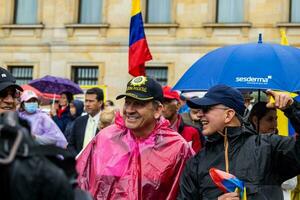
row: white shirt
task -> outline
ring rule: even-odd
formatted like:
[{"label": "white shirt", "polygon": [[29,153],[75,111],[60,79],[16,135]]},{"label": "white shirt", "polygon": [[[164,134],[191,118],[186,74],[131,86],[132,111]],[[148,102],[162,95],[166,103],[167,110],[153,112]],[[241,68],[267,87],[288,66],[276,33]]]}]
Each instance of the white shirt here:
[{"label": "white shirt", "polygon": [[98,113],[93,117],[90,115],[89,116],[85,131],[83,146],[83,150],[93,138],[95,136],[96,130],[97,130],[100,116],[100,112]]}]

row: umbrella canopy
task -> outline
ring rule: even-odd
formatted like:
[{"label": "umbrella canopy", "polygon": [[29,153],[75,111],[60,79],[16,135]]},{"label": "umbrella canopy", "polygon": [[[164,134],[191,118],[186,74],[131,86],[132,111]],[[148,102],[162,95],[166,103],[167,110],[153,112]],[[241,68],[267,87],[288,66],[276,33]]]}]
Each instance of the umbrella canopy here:
[{"label": "umbrella canopy", "polygon": [[51,103],[51,101],[57,100],[61,98],[61,96],[59,95],[47,93],[43,93],[38,90],[35,88],[27,84],[21,86],[24,91],[26,90],[30,90],[36,93],[39,98],[41,105],[46,105],[50,103]]},{"label": "umbrella canopy", "polygon": [[44,93],[59,94],[60,94],[63,92],[69,92],[73,94],[81,94],[84,92],[83,91],[77,84],[72,81],[68,79],[59,77],[51,76],[48,75],[38,79],[33,80],[28,84],[35,88]]},{"label": "umbrella canopy", "polygon": [[293,92],[300,91],[300,50],[294,47],[275,44],[261,43],[247,43],[249,44],[244,44],[228,46],[214,50],[204,56],[194,63],[185,73],[176,84],[173,89],[184,91],[196,91],[207,90],[211,87],[217,84],[225,84],[239,89],[252,90],[262,89],[263,90],[268,89],[281,90]]},{"label": "umbrella canopy", "polygon": [[35,92],[39,98],[50,100],[54,99],[54,97],[57,99],[61,98],[60,97],[60,95],[58,95],[47,93],[43,93],[38,90],[35,88],[27,84],[21,86],[24,91],[26,90],[30,90]]}]

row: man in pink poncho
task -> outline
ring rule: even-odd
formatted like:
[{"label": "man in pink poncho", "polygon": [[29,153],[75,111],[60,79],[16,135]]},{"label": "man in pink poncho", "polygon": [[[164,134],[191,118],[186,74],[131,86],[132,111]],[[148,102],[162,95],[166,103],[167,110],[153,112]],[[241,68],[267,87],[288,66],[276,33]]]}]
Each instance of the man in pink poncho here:
[{"label": "man in pink poncho", "polygon": [[80,188],[89,191],[96,200],[107,199],[146,200],[150,199],[157,200],[176,199],[178,188],[178,183],[181,172],[187,160],[193,153],[186,141],[176,132],[168,128],[170,122],[161,117],[163,94],[161,85],[152,79],[144,76],[139,76],[128,82],[127,86],[126,93],[117,97],[117,99],[125,97],[125,101],[123,109],[123,118],[119,115],[117,116],[114,124],[104,129],[90,142],[77,159],[77,168],[79,175],[78,180]]}]

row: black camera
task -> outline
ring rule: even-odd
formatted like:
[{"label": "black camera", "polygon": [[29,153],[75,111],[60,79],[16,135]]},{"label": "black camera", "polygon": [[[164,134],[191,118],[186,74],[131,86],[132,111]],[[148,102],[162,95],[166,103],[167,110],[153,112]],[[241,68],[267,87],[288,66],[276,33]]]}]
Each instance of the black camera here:
[{"label": "black camera", "polygon": [[16,112],[5,112],[0,115],[0,187],[1,199],[12,200],[50,200],[54,199],[59,200],[80,199],[84,200],[91,199],[90,195],[78,189],[76,180],[77,176],[75,168],[75,156],[66,150],[52,145],[39,145],[35,143],[30,134],[30,125],[24,120],[20,118]]}]

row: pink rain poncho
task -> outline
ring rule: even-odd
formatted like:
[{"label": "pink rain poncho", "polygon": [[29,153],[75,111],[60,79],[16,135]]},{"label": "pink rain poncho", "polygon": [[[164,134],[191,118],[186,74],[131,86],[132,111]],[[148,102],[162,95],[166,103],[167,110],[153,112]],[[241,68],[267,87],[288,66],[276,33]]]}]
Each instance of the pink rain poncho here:
[{"label": "pink rain poncho", "polygon": [[79,174],[78,180],[80,188],[89,191],[95,199],[99,200],[106,199],[146,200],[150,199],[157,200],[169,200],[176,199],[178,188],[179,178],[187,160],[193,153],[186,141],[177,133],[168,128],[169,122],[163,118],[158,121],[156,126],[151,134],[145,139],[137,139],[124,125],[123,119],[117,115],[115,124],[103,129],[88,145],[77,159],[77,170]]}]

